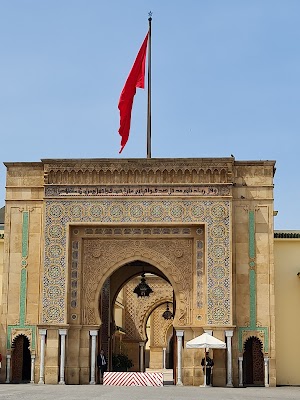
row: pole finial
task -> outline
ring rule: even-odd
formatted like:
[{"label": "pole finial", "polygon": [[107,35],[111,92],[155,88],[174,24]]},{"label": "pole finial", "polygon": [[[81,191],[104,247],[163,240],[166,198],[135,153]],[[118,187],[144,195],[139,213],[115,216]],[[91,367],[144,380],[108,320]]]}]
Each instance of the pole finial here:
[{"label": "pole finial", "polygon": [[148,14],[148,18],[149,16],[148,21],[150,21],[152,20],[152,13],[153,15],[152,11],[149,11]]}]

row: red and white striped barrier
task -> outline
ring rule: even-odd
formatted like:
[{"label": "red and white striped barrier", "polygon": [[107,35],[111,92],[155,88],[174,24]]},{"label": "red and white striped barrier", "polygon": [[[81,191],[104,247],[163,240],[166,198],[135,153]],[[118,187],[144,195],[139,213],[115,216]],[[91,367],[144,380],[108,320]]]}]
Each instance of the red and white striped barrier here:
[{"label": "red and white striped barrier", "polygon": [[122,386],[163,386],[163,373],[152,373],[130,372],[105,372],[103,379],[103,385]]}]

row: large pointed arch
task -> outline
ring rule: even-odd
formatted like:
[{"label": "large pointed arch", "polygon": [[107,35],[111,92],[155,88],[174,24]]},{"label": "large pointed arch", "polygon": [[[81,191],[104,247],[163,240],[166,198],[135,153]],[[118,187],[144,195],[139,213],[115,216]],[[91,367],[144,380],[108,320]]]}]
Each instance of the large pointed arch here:
[{"label": "large pointed arch", "polygon": [[98,239],[85,241],[83,259],[84,265],[83,272],[83,281],[84,292],[83,299],[84,319],[83,323],[87,325],[101,325],[100,316],[98,310],[98,305],[100,293],[104,283],[115,271],[124,265],[138,260],[154,266],[158,272],[157,275],[163,274],[172,285],[177,302],[177,310],[174,325],[182,326],[190,323],[190,292],[192,288],[192,244],[190,240],[186,239],[146,240],[142,239],[136,240],[105,240]]}]

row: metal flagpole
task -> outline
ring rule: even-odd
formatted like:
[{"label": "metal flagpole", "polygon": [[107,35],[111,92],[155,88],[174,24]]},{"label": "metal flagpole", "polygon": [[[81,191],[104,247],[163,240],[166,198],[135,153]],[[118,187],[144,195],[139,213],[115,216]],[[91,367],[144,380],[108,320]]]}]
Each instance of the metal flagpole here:
[{"label": "metal flagpole", "polygon": [[151,11],[148,13],[149,17],[148,19],[149,23],[148,44],[148,97],[147,116],[147,158],[151,158],[151,29],[152,13]]}]

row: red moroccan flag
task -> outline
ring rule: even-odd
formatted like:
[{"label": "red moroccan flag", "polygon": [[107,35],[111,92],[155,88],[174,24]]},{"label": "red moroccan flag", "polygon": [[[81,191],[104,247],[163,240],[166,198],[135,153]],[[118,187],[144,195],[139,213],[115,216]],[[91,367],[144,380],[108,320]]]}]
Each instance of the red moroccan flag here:
[{"label": "red moroccan flag", "polygon": [[148,39],[148,32],[141,47],[131,70],[125,84],[120,96],[118,107],[120,111],[120,124],[119,133],[121,137],[121,148],[119,152],[120,154],[128,141],[131,119],[131,114],[134,96],[136,92],[136,88],[144,88],[145,84],[145,68],[146,54]]}]

